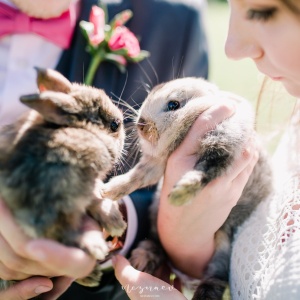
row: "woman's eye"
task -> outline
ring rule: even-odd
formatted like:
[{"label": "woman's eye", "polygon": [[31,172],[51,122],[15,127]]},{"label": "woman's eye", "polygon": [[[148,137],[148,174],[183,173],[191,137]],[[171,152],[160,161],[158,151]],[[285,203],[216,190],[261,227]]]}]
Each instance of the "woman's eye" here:
[{"label": "woman's eye", "polygon": [[247,19],[250,20],[266,21],[272,18],[274,15],[276,11],[276,8],[269,8],[271,9],[259,10],[251,9],[247,11]]},{"label": "woman's eye", "polygon": [[168,111],[172,111],[176,110],[180,108],[180,102],[176,101],[169,101],[167,105],[167,107]]},{"label": "woman's eye", "polygon": [[111,122],[110,125],[110,129],[114,132],[116,132],[118,130],[120,123],[120,121],[119,120],[115,120]]}]

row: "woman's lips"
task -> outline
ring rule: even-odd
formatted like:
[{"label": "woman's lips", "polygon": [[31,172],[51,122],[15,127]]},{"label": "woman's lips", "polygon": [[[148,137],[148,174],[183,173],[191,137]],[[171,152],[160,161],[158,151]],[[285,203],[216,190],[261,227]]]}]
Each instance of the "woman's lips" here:
[{"label": "woman's lips", "polygon": [[277,77],[271,77],[272,80],[277,81],[281,81],[283,78],[279,76],[275,76]]}]

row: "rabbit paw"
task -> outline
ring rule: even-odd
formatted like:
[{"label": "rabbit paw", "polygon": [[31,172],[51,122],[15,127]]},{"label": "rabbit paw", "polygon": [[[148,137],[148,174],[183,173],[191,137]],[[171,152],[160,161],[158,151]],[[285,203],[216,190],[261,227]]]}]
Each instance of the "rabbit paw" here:
[{"label": "rabbit paw", "polygon": [[107,244],[103,237],[102,232],[94,230],[92,231],[88,231],[83,234],[80,238],[79,244],[81,249],[85,250],[85,251],[93,257],[100,261],[105,259],[109,252],[109,249]]},{"label": "rabbit paw", "polygon": [[211,300],[222,300],[224,292],[226,288],[227,284],[226,282],[219,279],[214,278],[210,278],[205,280],[199,285],[194,294],[192,300],[200,300],[204,299]]},{"label": "rabbit paw", "polygon": [[146,250],[144,249],[138,248],[134,250],[133,250],[132,254],[129,260],[132,266],[136,269],[140,271],[145,272],[151,274],[153,274],[157,267],[155,263],[155,259],[153,262],[153,257],[154,255]]},{"label": "rabbit paw", "polygon": [[187,173],[182,177],[174,187],[168,197],[171,204],[178,206],[185,204],[192,200],[195,196],[197,192],[199,192],[202,188],[201,180],[202,178],[201,173],[198,171],[194,170]]},{"label": "rabbit paw", "polygon": [[99,286],[102,275],[101,266],[100,264],[96,264],[96,265],[91,273],[86,277],[78,279],[76,281],[78,284],[89,287],[94,287]]},{"label": "rabbit paw", "polygon": [[132,266],[140,271],[142,271],[150,274],[154,274],[155,270],[159,267],[163,259],[163,257],[162,250],[158,248],[159,246],[151,240],[146,240],[148,241],[144,241],[139,244],[138,248],[134,249],[129,260]]},{"label": "rabbit paw", "polygon": [[131,182],[125,174],[114,177],[112,178],[111,178],[109,182],[105,183],[101,190],[102,198],[108,198],[112,200],[118,200],[125,196],[129,194],[131,189],[132,184]]},{"label": "rabbit paw", "polygon": [[101,192],[103,198],[108,198],[114,200],[118,200],[125,196],[124,191],[118,186],[117,188],[114,183],[116,181],[111,181],[107,183],[106,183],[103,188]]},{"label": "rabbit paw", "polygon": [[112,236],[122,236],[127,226],[126,222],[123,219],[122,213],[120,212],[118,203],[109,199],[98,200],[88,208],[89,213],[91,214],[92,218],[96,220],[102,228],[103,228]]}]

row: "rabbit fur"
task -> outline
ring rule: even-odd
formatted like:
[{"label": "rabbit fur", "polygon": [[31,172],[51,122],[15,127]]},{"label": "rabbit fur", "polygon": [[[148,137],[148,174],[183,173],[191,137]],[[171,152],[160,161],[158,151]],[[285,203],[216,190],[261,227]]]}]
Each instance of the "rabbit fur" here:
[{"label": "rabbit fur", "polygon": [[[197,162],[192,170],[183,175],[173,188],[168,199],[174,205],[183,205],[188,203],[212,180],[230,170],[236,157],[240,156],[246,142],[250,139],[258,139],[254,129],[254,112],[248,101],[234,94],[219,90],[217,86],[201,78],[180,78],[154,87],[139,110],[136,123],[141,149],[141,157],[137,165],[127,173],[113,178],[103,187],[104,196],[116,200],[136,189],[155,184],[163,177],[168,157],[181,143],[198,116],[211,106],[216,98],[224,100],[230,99],[236,102],[236,111],[233,116],[225,120],[207,133],[199,142],[199,146],[197,154]],[[192,299],[221,299],[228,281],[229,265],[232,240],[236,230],[248,217],[258,204],[266,198],[272,191],[272,177],[270,165],[266,154],[262,149],[259,159],[236,206],[232,210],[226,221],[215,235],[216,248],[215,253]],[[159,190],[151,207],[152,227],[152,239],[146,240],[140,243],[138,248],[132,252],[131,262],[137,269],[153,274],[165,258],[165,254],[160,245],[156,230],[156,222],[159,199]]]},{"label": "rabbit fur", "polygon": [[[82,224],[85,217],[90,216],[98,222],[100,229],[104,229],[113,236],[120,236],[127,226],[118,208],[118,202],[100,198],[99,189],[104,180],[121,156],[125,137],[122,113],[112,102],[103,90],[74,83],[70,83],[63,75],[54,70],[37,68],[37,82],[40,92],[36,94],[22,96],[19,100],[30,108],[29,112],[16,123],[3,127],[0,131],[0,194],[20,226],[30,238],[39,238],[43,237],[55,240],[68,246],[79,247],[98,260],[104,260],[109,252],[109,246],[99,230],[99,236],[91,241],[84,236]],[[85,278],[77,279],[78,283],[88,286],[97,286],[102,274],[98,263],[91,274]],[[0,289],[6,288],[11,285],[13,281],[0,280]]]}]

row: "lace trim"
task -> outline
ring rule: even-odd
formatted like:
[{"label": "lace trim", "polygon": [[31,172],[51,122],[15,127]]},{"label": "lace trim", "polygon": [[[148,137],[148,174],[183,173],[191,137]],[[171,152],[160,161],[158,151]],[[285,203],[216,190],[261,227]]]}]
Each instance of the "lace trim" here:
[{"label": "lace trim", "polygon": [[257,209],[238,231],[236,236],[232,254],[230,280],[232,299],[299,299],[300,291],[299,275],[300,259],[299,250],[300,252],[300,174],[296,172],[284,185],[280,192],[259,205]]}]

